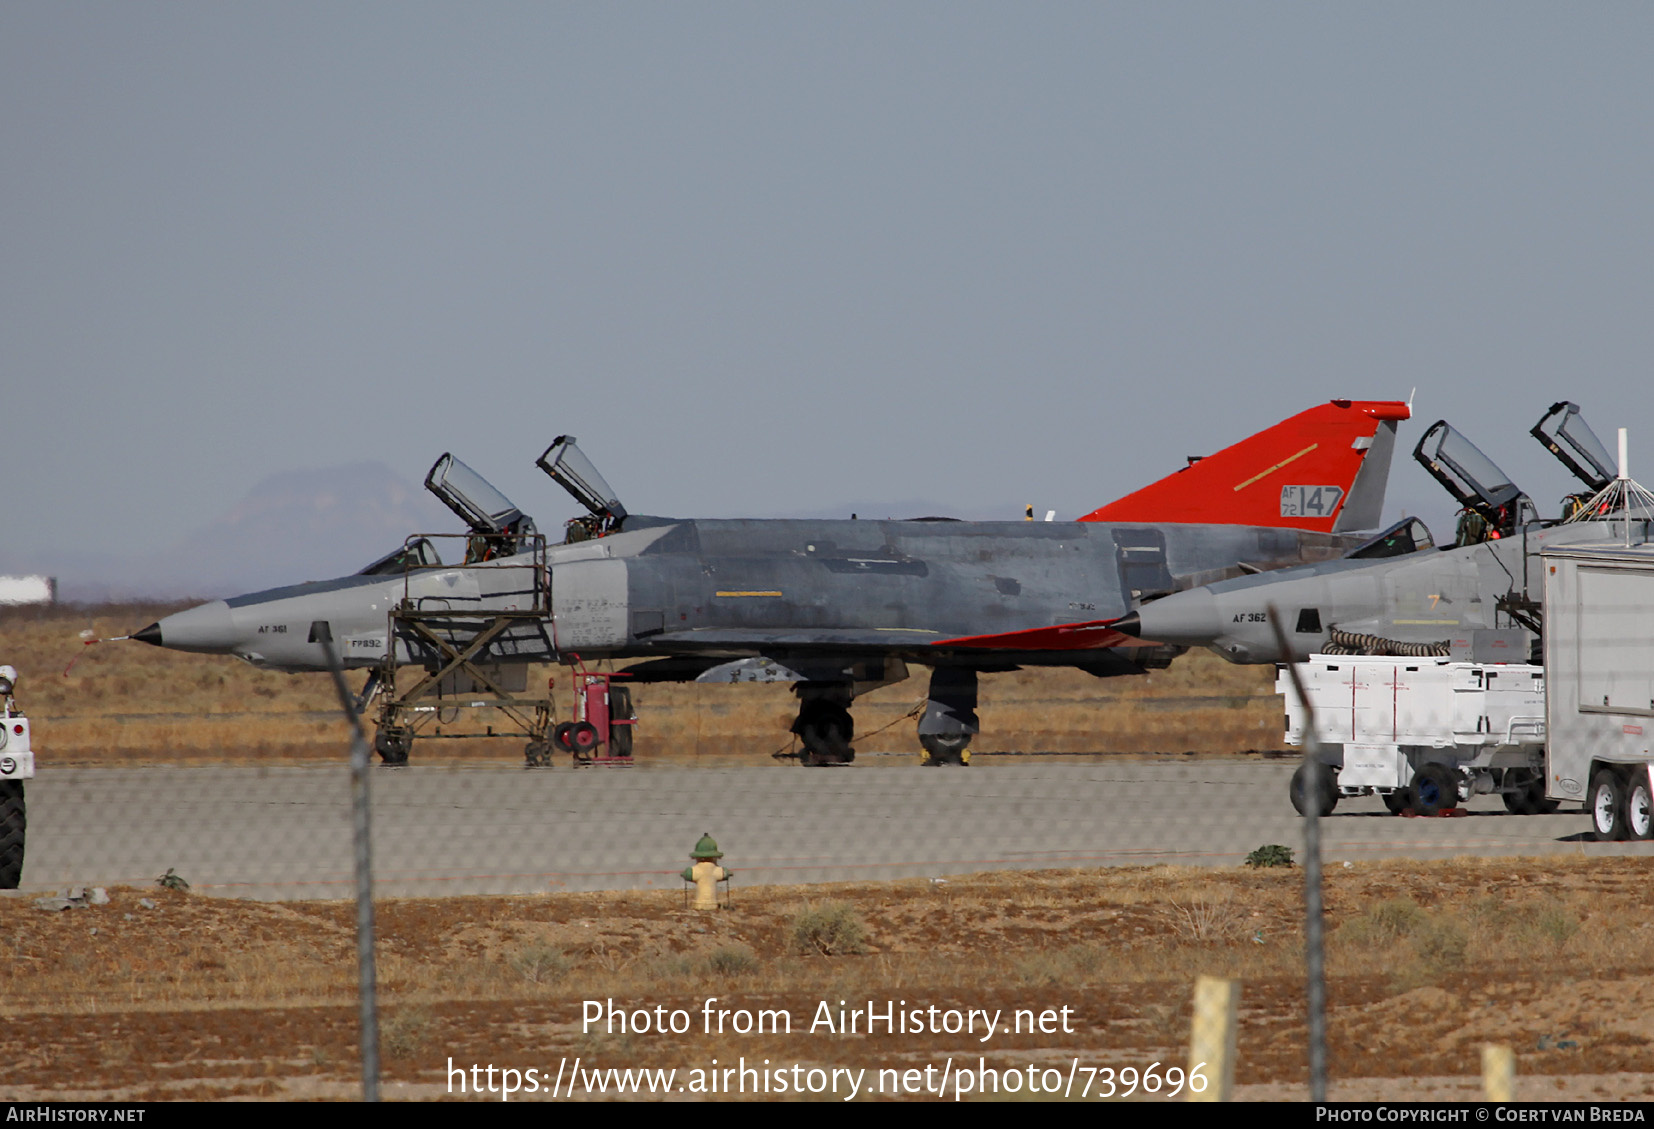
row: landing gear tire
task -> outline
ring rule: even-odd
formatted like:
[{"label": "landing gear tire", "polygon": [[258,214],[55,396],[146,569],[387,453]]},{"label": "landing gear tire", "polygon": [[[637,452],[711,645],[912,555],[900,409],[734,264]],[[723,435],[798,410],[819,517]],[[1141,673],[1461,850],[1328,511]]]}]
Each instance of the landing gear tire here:
[{"label": "landing gear tire", "polygon": [[957,765],[967,766],[969,762],[968,748],[972,739],[972,734],[963,733],[959,734],[919,734],[919,741],[926,754],[924,764],[928,766]]},{"label": "landing gear tire", "polygon": [[1654,838],[1654,797],[1651,793],[1647,771],[1639,766],[1630,772],[1631,780],[1626,792],[1625,807],[1626,838],[1637,841],[1644,841]]},{"label": "landing gear tire", "polygon": [[529,768],[548,767],[552,764],[552,747],[549,741],[542,740],[530,740],[525,747],[525,761]]},{"label": "landing gear tire", "polygon": [[376,733],[374,747],[384,765],[391,766],[405,765],[408,761],[414,734],[408,731],[383,728]]},{"label": "landing gear tire", "polygon": [[805,748],[799,759],[804,766],[823,766],[849,763],[855,755],[850,743],[853,731],[853,725],[849,712],[844,710],[820,711],[807,719],[801,719],[797,734]]},{"label": "landing gear tire", "polygon": [[1401,815],[1409,810],[1410,802],[1408,788],[1399,788],[1382,794],[1383,801],[1390,814]]},{"label": "landing gear tire", "polygon": [[1459,800],[1457,777],[1451,770],[1440,764],[1430,763],[1420,767],[1415,774],[1410,789],[1410,805],[1416,813],[1422,816],[1431,816],[1457,807]]},{"label": "landing gear tire", "polygon": [[1586,809],[1591,819],[1593,836],[1599,841],[1624,841],[1628,833],[1626,814],[1626,784],[1617,769],[1602,767],[1593,776],[1587,798]]},{"label": "landing gear tire", "polygon": [[[1292,805],[1300,815],[1308,815],[1311,802],[1309,795],[1311,766],[1306,763],[1300,765],[1293,775],[1289,790]],[[1331,767],[1321,766],[1319,795],[1315,812],[1317,816],[1330,815],[1336,806],[1339,796]]]},{"label": "landing gear tire", "polygon": [[633,734],[631,725],[615,725],[611,723],[610,750],[613,756],[619,758],[631,758],[633,750]]},{"label": "landing gear tire", "polygon": [[22,781],[0,781],[0,889],[15,889],[19,886],[24,862],[26,822],[24,786]]}]

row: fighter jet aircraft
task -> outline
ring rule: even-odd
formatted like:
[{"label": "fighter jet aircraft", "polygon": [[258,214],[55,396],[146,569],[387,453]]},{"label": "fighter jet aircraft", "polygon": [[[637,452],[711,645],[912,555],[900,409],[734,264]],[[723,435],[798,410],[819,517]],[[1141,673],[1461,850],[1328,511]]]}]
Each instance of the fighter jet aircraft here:
[{"label": "fighter jet aircraft", "polygon": [[[602,659],[639,660],[628,671],[636,680],[791,681],[801,704],[792,727],[808,764],[846,763],[853,758],[851,705],[859,693],[906,678],[908,662],[933,668],[918,739],[934,763],[964,763],[975,732],[978,674],[1033,665],[1073,666],[1098,676],[1137,673],[1182,652],[1122,636],[1110,624],[1147,599],[1232,576],[1340,557],[1367,541],[1353,532],[1378,526],[1397,423],[1410,415],[1404,402],[1336,400],[1308,410],[1072,522],[962,522],[944,518],[875,521],[674,519],[631,515],[568,435],[554,442],[537,464],[587,507],[560,546],[547,547],[520,510],[449,455],[440,460],[426,482],[471,528],[464,566],[441,566],[428,538],[418,538],[358,575],[216,601],[172,615],[134,634],[139,640],[181,650],[238,655],[259,665],[290,671],[320,669],[326,658],[312,625],[325,620],[347,663],[393,680],[398,664],[422,665],[434,679],[464,659],[509,664]],[[405,761],[413,728],[382,713],[377,747],[386,762]]]},{"label": "fighter jet aircraft", "polygon": [[[1442,420],[1427,429],[1413,455],[1463,506],[1456,545],[1439,551],[1422,522],[1410,518],[1343,559],[1228,580],[1175,594],[1145,605],[1111,625],[1116,631],[1167,644],[1208,647],[1235,663],[1302,661],[1313,653],[1461,655],[1474,661],[1528,661],[1540,639],[1541,550],[1548,546],[1605,539],[1605,521],[1618,533],[1629,519],[1633,536],[1646,537],[1651,514],[1591,501],[1615,479],[1614,461],[1571,402],[1558,402],[1530,432],[1587,487],[1563,500],[1563,519],[1540,521],[1529,498],[1482,452]],[[1267,618],[1272,605],[1285,617],[1290,655],[1283,654]]]}]

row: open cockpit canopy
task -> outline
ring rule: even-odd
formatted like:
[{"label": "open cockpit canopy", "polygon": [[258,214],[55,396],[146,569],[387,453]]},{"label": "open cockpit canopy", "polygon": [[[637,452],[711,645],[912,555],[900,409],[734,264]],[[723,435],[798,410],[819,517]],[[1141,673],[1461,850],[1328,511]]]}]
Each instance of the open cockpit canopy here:
[{"label": "open cockpit canopy", "polygon": [[[579,450],[574,435],[557,436],[552,445],[536,460],[536,465],[566,490],[591,513],[591,519],[578,519],[587,536],[601,536],[619,531],[627,515],[626,509],[584,453]],[[571,528],[570,533],[573,539],[576,530]]]},{"label": "open cockpit canopy", "polygon": [[1603,490],[1617,475],[1616,461],[1583,418],[1578,404],[1565,401],[1554,403],[1545,415],[1529,432],[1593,492]]},{"label": "open cockpit canopy", "polygon": [[1464,509],[1478,516],[1497,536],[1508,533],[1531,512],[1532,507],[1526,496],[1494,462],[1444,420],[1439,420],[1426,431],[1414,451],[1414,458],[1449,491]]},{"label": "open cockpit canopy", "polygon": [[433,466],[425,481],[425,486],[467,524],[474,536],[467,552],[467,564],[525,551],[529,540],[537,534],[533,521],[483,478],[465,464],[448,453],[444,453]]}]

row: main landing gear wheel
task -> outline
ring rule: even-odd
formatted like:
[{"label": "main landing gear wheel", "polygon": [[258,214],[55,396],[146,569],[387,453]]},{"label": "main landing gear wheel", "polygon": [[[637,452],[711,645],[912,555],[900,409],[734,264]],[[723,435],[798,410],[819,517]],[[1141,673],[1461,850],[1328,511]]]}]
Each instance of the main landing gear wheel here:
[{"label": "main landing gear wheel", "polygon": [[1626,801],[1626,784],[1617,769],[1602,767],[1593,776],[1587,798],[1586,808],[1591,818],[1593,834],[1598,841],[1617,841],[1627,838]]},{"label": "main landing gear wheel", "polygon": [[919,734],[919,741],[926,754],[924,764],[928,766],[955,765],[968,765],[969,761],[968,747],[972,739],[972,735],[968,733],[958,734]]},{"label": "main landing gear wheel", "polygon": [[801,718],[797,732],[804,747],[800,760],[804,766],[822,766],[848,763],[855,757],[851,744],[853,726],[849,712],[841,709],[814,711],[809,717]]},{"label": "main landing gear wheel", "polygon": [[1430,763],[1420,767],[1414,775],[1410,791],[1411,806],[1416,813],[1422,816],[1431,816],[1457,807],[1459,799],[1457,778],[1451,770],[1442,764]]},{"label": "main landing gear wheel", "polygon": [[384,765],[398,766],[407,764],[414,734],[405,730],[382,728],[376,734],[374,744],[375,749]]},{"label": "main landing gear wheel", "polygon": [[525,760],[529,768],[548,767],[552,764],[552,747],[549,741],[543,740],[530,740],[525,747]]},{"label": "main landing gear wheel", "polygon": [[22,781],[2,781],[0,785],[0,889],[15,889],[19,886],[24,862],[26,819],[24,785]]},{"label": "main landing gear wheel", "polygon": [[[1308,815],[1311,804],[1309,795],[1311,764],[1304,763],[1299,765],[1292,778],[1289,790],[1292,805],[1300,815]],[[1330,815],[1337,803],[1339,795],[1331,768],[1322,765],[1319,774],[1319,794],[1314,815],[1321,816]]]}]

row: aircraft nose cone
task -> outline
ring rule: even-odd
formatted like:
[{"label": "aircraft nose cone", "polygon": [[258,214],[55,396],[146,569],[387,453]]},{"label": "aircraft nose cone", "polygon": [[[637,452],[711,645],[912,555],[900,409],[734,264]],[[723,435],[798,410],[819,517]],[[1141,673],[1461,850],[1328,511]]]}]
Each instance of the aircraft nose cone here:
[{"label": "aircraft nose cone", "polygon": [[233,613],[225,601],[219,600],[197,606],[168,616],[133,636],[153,644],[179,650],[207,653],[229,653],[240,640]]},{"label": "aircraft nose cone", "polygon": [[1128,626],[1122,621],[1113,625],[1117,630],[1162,643],[1187,646],[1207,645],[1223,633],[1223,623],[1215,599],[1210,591],[1200,588],[1171,595],[1144,605],[1128,619],[1137,621]]}]

